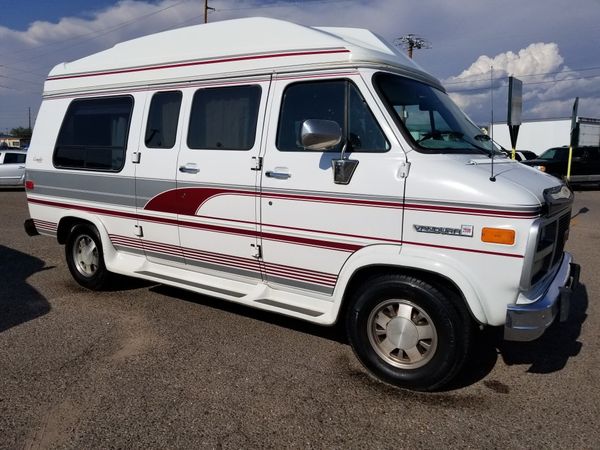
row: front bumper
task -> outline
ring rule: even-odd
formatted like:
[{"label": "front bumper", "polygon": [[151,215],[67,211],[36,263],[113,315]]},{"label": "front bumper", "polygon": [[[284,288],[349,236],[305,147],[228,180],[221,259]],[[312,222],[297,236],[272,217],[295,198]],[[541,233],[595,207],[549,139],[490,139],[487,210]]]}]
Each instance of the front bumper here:
[{"label": "front bumper", "polygon": [[508,305],[503,339],[513,341],[531,341],[541,336],[558,315],[561,322],[567,320],[571,295],[579,283],[580,266],[572,262],[572,256],[565,251],[563,259],[555,275],[543,296],[535,302],[527,304],[516,304]]}]

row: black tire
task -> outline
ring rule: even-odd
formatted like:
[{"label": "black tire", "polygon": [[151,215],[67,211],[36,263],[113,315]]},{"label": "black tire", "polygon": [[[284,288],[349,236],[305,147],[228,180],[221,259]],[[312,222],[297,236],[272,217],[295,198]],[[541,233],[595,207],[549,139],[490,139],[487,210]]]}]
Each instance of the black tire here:
[{"label": "black tire", "polygon": [[107,287],[112,275],[105,267],[102,245],[97,229],[94,226],[86,224],[80,224],[74,226],[71,230],[65,244],[65,254],[68,267],[74,279],[82,286],[91,290],[101,290]]},{"label": "black tire", "polygon": [[449,382],[462,367],[469,349],[473,323],[467,313],[461,313],[449,294],[427,282],[411,276],[395,274],[389,274],[370,278],[355,294],[347,311],[346,324],[348,337],[355,354],[368,371],[381,380],[400,387],[425,391],[437,390]]}]

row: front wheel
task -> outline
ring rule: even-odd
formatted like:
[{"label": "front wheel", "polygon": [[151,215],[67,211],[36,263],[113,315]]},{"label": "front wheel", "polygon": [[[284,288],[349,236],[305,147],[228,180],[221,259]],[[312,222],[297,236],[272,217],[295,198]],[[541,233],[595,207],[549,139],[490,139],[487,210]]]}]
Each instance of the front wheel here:
[{"label": "front wheel", "polygon": [[411,276],[391,274],[370,278],[353,298],[346,319],[348,337],[355,353],[363,365],[379,379],[398,386],[418,390],[436,390],[448,383],[461,368],[469,348],[471,329],[471,320],[460,312],[450,296],[431,284]]},{"label": "front wheel", "polygon": [[95,227],[85,224],[81,224],[73,227],[67,239],[65,246],[65,255],[69,269],[74,279],[83,287],[93,290],[100,290],[106,287],[111,275],[106,268],[103,255],[101,240]]}]

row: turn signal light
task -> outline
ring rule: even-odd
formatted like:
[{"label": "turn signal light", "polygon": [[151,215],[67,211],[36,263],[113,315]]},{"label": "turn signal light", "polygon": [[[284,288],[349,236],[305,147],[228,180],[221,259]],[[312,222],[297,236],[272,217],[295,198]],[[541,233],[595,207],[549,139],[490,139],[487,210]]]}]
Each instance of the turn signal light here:
[{"label": "turn signal light", "polygon": [[546,166],[542,165],[537,165],[539,166],[535,166],[533,167],[543,172],[546,172]]},{"label": "turn signal light", "polygon": [[509,245],[513,245],[515,242],[516,231],[508,229],[490,228],[484,227],[482,230],[481,240],[484,242]]}]

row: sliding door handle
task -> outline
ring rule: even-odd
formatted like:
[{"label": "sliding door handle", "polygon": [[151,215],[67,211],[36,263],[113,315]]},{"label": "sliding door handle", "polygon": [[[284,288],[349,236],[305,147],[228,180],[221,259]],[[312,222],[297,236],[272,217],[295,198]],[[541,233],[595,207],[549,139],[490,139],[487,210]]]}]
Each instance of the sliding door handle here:
[{"label": "sliding door handle", "polygon": [[200,170],[195,163],[188,163],[184,165],[179,167],[179,171],[183,173],[187,173],[194,174],[198,173]]}]

